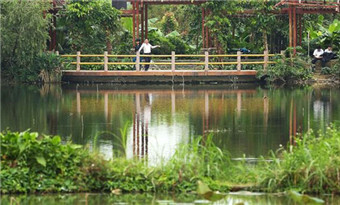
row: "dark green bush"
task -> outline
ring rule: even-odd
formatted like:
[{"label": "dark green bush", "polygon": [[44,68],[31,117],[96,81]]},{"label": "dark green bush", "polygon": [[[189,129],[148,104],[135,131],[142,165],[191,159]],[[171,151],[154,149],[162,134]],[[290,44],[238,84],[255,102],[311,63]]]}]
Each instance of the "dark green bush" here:
[{"label": "dark green bush", "polygon": [[292,48],[288,48],[286,51],[284,56],[280,56],[275,59],[275,64],[268,66],[267,70],[262,69],[264,68],[259,68],[257,78],[265,78],[267,82],[272,83],[293,83],[300,84],[305,82],[312,77],[312,72],[310,68],[310,64],[307,64],[308,60],[298,53],[294,56],[292,52]]},{"label": "dark green bush", "polygon": [[59,136],[49,137],[51,136],[38,136],[38,133],[30,132],[15,133],[7,131],[0,134],[1,138],[1,179],[7,179],[5,180],[1,180],[1,192],[4,193],[27,192],[48,191],[75,191],[79,189],[79,185],[83,175],[80,168],[85,158],[88,158],[88,153],[81,149],[81,146],[68,143],[63,145]]},{"label": "dark green bush", "polygon": [[[61,80],[62,75],[61,70],[63,70],[64,66],[62,58],[54,53],[45,52],[36,56],[34,60],[33,69],[31,70],[35,70],[38,74],[39,73],[38,75],[34,74],[30,75],[30,78],[32,78],[32,81],[37,81],[39,80],[46,83],[51,82],[60,82]],[[38,79],[33,79],[36,78]]]}]

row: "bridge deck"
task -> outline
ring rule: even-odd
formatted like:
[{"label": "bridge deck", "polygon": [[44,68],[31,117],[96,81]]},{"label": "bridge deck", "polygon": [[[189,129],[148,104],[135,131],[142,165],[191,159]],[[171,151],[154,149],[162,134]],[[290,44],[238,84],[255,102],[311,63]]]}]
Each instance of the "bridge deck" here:
[{"label": "bridge deck", "polygon": [[240,71],[234,70],[211,70],[207,71],[199,70],[178,70],[174,71],[168,70],[160,70],[138,71],[86,71],[82,70],[80,71],[63,71],[63,81],[67,82],[82,83],[88,82],[99,83],[184,83],[190,83],[213,82],[225,83],[246,82],[254,82],[258,81],[256,78],[256,70],[244,70]]}]

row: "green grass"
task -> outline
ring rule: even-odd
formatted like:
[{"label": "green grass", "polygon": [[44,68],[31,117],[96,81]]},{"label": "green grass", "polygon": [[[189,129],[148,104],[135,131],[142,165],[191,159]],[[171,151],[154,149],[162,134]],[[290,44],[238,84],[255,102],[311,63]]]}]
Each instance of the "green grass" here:
[{"label": "green grass", "polygon": [[282,191],[288,188],[304,192],[315,193],[329,193],[334,192],[339,193],[340,189],[340,133],[339,129],[329,127],[325,134],[320,134],[319,138],[311,131],[304,135],[295,139],[296,145],[289,149],[279,149],[276,153],[272,153],[272,163],[265,163],[258,166],[257,169],[261,178],[260,185],[266,191]]},{"label": "green grass", "polygon": [[[155,167],[147,165],[147,161],[134,159],[129,160],[124,157],[124,153],[109,161],[103,159],[99,154],[91,153],[86,149],[71,143],[62,144],[59,136],[40,136],[36,133],[27,131],[20,133],[6,131],[1,134],[1,180],[1,193],[69,192],[98,191],[108,192],[118,189],[124,192],[177,192],[186,193],[195,191],[197,187],[197,181],[201,181],[209,186],[213,190],[225,192],[231,190],[244,189],[271,192],[287,191],[293,189],[297,191],[308,193],[338,193],[340,189],[340,129],[334,128],[327,128],[327,133],[318,137],[312,132],[296,138],[296,146],[283,148],[271,153],[270,160],[260,162],[255,165],[250,165],[244,161],[238,162],[232,161],[230,155],[220,150],[213,142],[212,135],[195,139],[192,143],[180,146],[169,161],[164,161]],[[121,135],[125,135],[124,128]]]}]

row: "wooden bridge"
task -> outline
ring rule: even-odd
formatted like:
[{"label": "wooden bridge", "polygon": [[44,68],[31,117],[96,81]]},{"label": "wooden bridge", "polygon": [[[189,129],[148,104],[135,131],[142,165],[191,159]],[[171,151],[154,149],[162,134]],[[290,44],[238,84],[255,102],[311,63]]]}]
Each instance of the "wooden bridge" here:
[{"label": "wooden bridge", "polygon": [[[103,54],[82,54],[78,51],[76,55],[61,55],[61,57],[71,60],[70,64],[74,65],[73,70],[62,70],[63,81],[67,82],[84,83],[88,82],[99,83],[228,83],[257,82],[256,75],[257,71],[253,69],[249,69],[249,65],[254,66],[259,65],[266,69],[269,64],[276,63],[271,59],[276,54],[269,54],[266,51],[262,54],[242,54],[240,51],[235,54],[210,54],[207,52],[197,55],[187,55],[171,53],[171,55],[141,55],[138,53],[135,55],[110,55],[106,52]],[[142,65],[148,65],[153,66],[162,65],[170,68],[156,70],[152,68],[148,71],[142,71]],[[147,63],[148,62],[139,62],[142,57],[151,57],[155,59],[165,58],[166,60]],[[127,65],[131,66],[131,70],[116,70],[119,65]],[[91,70],[88,68],[83,69],[82,66],[90,66],[97,65],[96,70]],[[217,70],[217,66],[224,66],[229,65],[228,70]],[[182,66],[195,66],[189,69],[183,69]],[[132,57],[136,59],[136,62],[132,62]],[[127,57],[131,59],[126,63]],[[81,61],[85,58],[88,61]],[[186,57],[186,61],[182,60]],[[98,61],[101,57],[103,59]],[[190,59],[189,63],[187,59]]]}]

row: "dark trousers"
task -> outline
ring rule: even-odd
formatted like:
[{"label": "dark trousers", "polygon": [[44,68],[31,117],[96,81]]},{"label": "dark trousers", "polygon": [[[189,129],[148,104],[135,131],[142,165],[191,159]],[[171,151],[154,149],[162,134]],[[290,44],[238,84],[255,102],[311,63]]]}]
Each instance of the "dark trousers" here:
[{"label": "dark trousers", "polygon": [[312,60],[312,64],[315,64],[319,59],[322,63],[323,62],[323,58],[315,58]]},{"label": "dark trousers", "polygon": [[[151,57],[146,57],[144,58],[146,63],[150,63],[151,59]],[[145,71],[147,71],[148,70],[150,65],[148,64],[146,65],[145,65],[144,69],[145,67]],[[149,54],[144,54],[147,55],[151,55]]]}]

